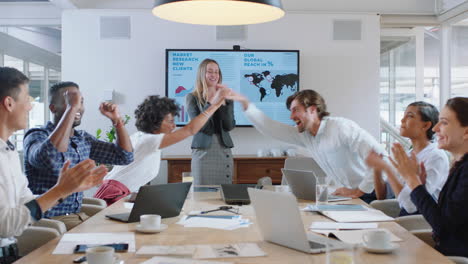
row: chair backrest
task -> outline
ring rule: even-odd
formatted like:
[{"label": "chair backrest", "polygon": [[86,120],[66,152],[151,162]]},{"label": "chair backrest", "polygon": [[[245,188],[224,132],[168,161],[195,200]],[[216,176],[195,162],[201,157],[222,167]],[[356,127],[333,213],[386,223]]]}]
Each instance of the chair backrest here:
[{"label": "chair backrest", "polygon": [[456,264],[468,264],[468,258],[464,257],[454,256],[448,256],[447,258],[454,262]]},{"label": "chair backrest", "polygon": [[54,228],[35,226],[31,226],[26,228],[20,236],[16,237],[20,256],[24,256],[45,244],[51,240],[61,236],[60,235],[59,232]]},{"label": "chair backrest", "polygon": [[[289,169],[297,170],[312,171],[316,168],[316,163],[314,159],[309,157],[288,157],[285,161],[284,168]],[[287,185],[287,182],[284,176],[283,174],[281,185]]]}]

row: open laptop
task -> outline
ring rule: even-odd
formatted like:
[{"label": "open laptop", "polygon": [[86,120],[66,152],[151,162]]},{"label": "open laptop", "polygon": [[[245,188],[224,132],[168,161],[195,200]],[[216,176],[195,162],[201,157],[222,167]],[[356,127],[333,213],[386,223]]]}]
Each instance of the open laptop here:
[{"label": "open laptop", "polygon": [[308,253],[317,253],[326,252],[327,243],[331,250],[343,248],[346,244],[340,241],[319,235],[305,232],[304,227],[296,199],[291,193],[283,193],[249,188],[248,190],[256,216],[256,220],[264,240],[287,247]]},{"label": "open laptop", "polygon": [[250,200],[249,195],[247,191],[247,188],[251,187],[252,188],[256,188],[256,184],[221,184],[221,194],[222,198],[226,204],[244,205],[249,204],[250,204]]},{"label": "open laptop", "polygon": [[185,183],[174,183],[158,185],[148,185],[140,187],[133,207],[130,213],[115,214],[111,215],[105,215],[110,219],[130,223],[140,221],[140,216],[146,214],[157,214],[164,218],[178,216],[183,206],[191,185],[190,181]]},{"label": "open laptop", "polygon": [[[295,196],[299,199],[309,200],[316,201],[316,177],[315,172],[311,171],[298,170],[286,169],[282,169],[283,177],[285,177],[288,184],[291,190]],[[351,200],[352,198],[340,196],[330,195],[329,193],[328,197],[328,201],[336,201]]]}]

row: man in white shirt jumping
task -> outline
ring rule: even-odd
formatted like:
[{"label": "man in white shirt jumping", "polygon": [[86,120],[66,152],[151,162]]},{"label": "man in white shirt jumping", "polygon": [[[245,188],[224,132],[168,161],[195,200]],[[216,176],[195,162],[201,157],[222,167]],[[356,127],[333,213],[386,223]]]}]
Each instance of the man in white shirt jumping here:
[{"label": "man in white shirt jumping", "polygon": [[13,145],[8,139],[16,131],[26,128],[29,116],[29,112],[32,108],[28,87],[29,79],[16,69],[7,67],[0,67],[0,224],[0,264],[9,264],[19,258],[14,237],[20,235],[32,221],[36,221],[42,218],[44,212],[61,201],[72,193],[82,191],[100,183],[108,170],[103,166],[97,168],[93,161],[88,159],[78,164],[73,168],[69,168],[69,162],[65,163],[56,185],[39,197],[34,197],[28,186],[27,178],[22,172],[19,156]]},{"label": "man in white shirt jumping", "polygon": [[376,198],[373,194],[373,170],[366,166],[365,159],[372,149],[379,154],[385,154],[385,151],[371,135],[351,120],[339,117],[330,117],[323,97],[314,90],[304,90],[295,93],[287,99],[286,106],[291,112],[290,119],[296,123],[296,128],[273,120],[268,117],[262,112],[243,95],[233,92],[226,98],[241,102],[246,116],[260,132],[281,141],[306,148],[312,157],[339,188],[333,194],[354,198],[360,198],[368,202]]}]

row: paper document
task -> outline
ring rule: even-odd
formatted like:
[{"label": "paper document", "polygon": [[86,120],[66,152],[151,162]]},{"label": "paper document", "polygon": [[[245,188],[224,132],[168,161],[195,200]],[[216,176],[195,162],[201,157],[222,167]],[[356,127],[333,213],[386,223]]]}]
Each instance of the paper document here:
[{"label": "paper document", "polygon": [[[341,241],[346,243],[355,244],[359,244],[363,243],[362,237],[364,233],[368,232],[370,230],[346,230],[342,231],[338,230],[323,230],[315,229],[311,231],[313,231],[317,233],[323,234],[327,236],[331,236],[333,235]],[[393,242],[398,242],[403,241],[398,237],[391,232],[386,229],[377,229],[379,230],[383,230],[389,233],[390,233],[390,240]]]},{"label": "paper document", "polygon": [[125,243],[129,244],[128,252],[135,252],[135,234],[132,232],[123,232],[119,233],[67,233],[63,235],[52,254],[74,254],[74,248],[79,244],[93,245],[106,244],[121,243]]},{"label": "paper document", "polygon": [[168,246],[150,245],[149,245],[147,246],[143,246],[135,253],[138,255],[147,255],[152,256],[157,255],[190,256],[194,254],[197,245]]},{"label": "paper document", "polygon": [[221,258],[246,257],[253,257],[266,256],[266,253],[255,243],[238,243],[236,244],[222,244],[202,245],[198,245],[195,251],[193,258],[198,259]]},{"label": "paper document", "polygon": [[239,228],[248,227],[251,223],[248,219],[244,219],[239,215],[189,215],[181,218],[181,220],[176,223],[182,225],[185,227],[189,227],[210,228],[226,230],[233,230]]},{"label": "paper document", "polygon": [[134,203],[126,202],[124,202],[124,208],[128,209],[132,209],[134,205]]},{"label": "paper document", "polygon": [[370,209],[364,211],[326,211],[320,212],[324,215],[328,217],[337,222],[351,223],[354,222],[375,222],[390,221],[394,221],[395,219],[389,216],[378,210]]},{"label": "paper document", "polygon": [[142,264],[234,264],[234,262],[230,262],[210,261],[201,260],[187,259],[180,258],[166,257],[154,257],[150,259],[141,263]]},{"label": "paper document", "polygon": [[374,229],[378,228],[378,224],[376,223],[347,223],[327,222],[314,222],[310,225],[309,229],[313,229],[332,230],[350,230],[369,229]]},{"label": "paper document", "polygon": [[357,211],[366,211],[369,210],[365,207],[361,205],[351,204],[333,204],[321,205],[309,204],[302,210],[307,211]]}]

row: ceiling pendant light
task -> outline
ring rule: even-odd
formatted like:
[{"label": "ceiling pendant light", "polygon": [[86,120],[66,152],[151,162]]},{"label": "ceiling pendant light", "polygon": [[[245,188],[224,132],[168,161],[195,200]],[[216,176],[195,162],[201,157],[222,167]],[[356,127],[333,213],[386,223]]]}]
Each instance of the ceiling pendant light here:
[{"label": "ceiling pendant light", "polygon": [[152,12],[157,17],[167,20],[184,23],[207,25],[241,25],[254,24],[268,22],[278,19],[284,16],[285,12],[282,8],[281,0],[156,0]]}]

